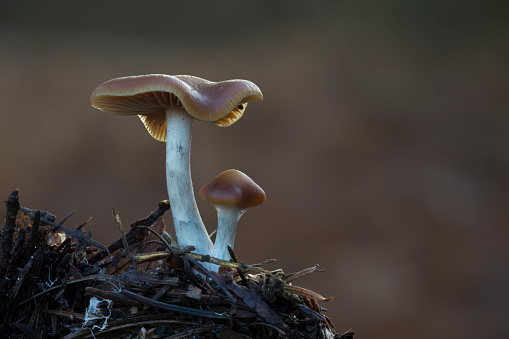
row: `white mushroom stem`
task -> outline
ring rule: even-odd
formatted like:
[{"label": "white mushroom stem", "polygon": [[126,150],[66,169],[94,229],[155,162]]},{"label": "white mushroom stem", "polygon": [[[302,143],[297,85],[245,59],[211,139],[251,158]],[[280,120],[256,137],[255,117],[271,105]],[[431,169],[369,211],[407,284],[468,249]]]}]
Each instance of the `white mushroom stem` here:
[{"label": "white mushroom stem", "polygon": [[196,253],[207,255],[212,252],[212,244],[199,213],[195,199],[191,177],[190,159],[191,145],[191,128],[193,119],[184,109],[180,108],[171,107],[166,109],[166,134],[167,138],[166,143],[166,159],[167,183],[168,193],[175,230],[178,243],[181,248],[190,245],[194,246]]},{"label": "white mushroom stem", "polygon": [[245,213],[246,209],[241,209],[235,206],[225,205],[215,205],[218,216],[218,225],[215,243],[213,249],[212,256],[219,259],[230,260],[231,258],[227,248],[229,245],[233,250],[236,231],[238,222],[242,215]]}]

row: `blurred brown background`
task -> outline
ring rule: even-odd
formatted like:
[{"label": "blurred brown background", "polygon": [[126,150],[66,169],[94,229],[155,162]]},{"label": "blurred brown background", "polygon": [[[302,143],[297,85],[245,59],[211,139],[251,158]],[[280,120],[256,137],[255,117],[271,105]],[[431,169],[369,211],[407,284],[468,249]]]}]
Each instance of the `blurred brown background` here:
[{"label": "blurred brown background", "polygon": [[[508,191],[509,185],[508,45],[507,2],[465,3],[393,0],[384,2],[368,1],[305,2],[231,1],[171,2],[167,1],[121,2],[2,2],[0,17],[0,191],[4,198],[17,187],[24,206],[48,210],[60,217],[75,209],[79,211],[67,223],[77,225],[93,216],[87,227],[105,244],[119,237],[110,212],[113,204],[126,225],[154,210],[158,201],[166,198],[163,144],[151,139],[138,118],[124,118],[103,113],[89,106],[89,95],[98,84],[114,77],[152,73],[189,74],[216,81],[242,77],[257,83],[265,95],[264,101],[250,104],[242,120],[226,130],[207,123],[194,123],[192,165],[195,191],[226,168],[236,168],[248,174],[264,188],[268,197],[266,204],[248,211],[240,221],[235,252],[248,264],[274,257],[287,273],[318,264],[327,271],[297,281],[299,285],[337,299],[324,304],[338,331],[357,330],[359,338],[507,338],[509,334],[509,227]],[[215,210],[199,201],[201,213],[210,230],[215,229]]]}]

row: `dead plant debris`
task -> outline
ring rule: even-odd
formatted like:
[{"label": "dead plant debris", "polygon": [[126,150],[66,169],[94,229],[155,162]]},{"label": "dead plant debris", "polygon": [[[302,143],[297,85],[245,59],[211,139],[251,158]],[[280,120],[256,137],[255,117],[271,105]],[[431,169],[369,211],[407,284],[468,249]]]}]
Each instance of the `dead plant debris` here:
[{"label": "dead plant debris", "polygon": [[[159,202],[157,209],[147,217],[134,222],[125,234],[118,213],[113,212],[122,237],[107,247],[93,240],[83,230],[84,223],[73,230],[63,226],[73,212],[58,222],[55,216],[48,212],[21,207],[16,189],[6,199],[7,213],[0,237],[0,338],[7,338],[179,338],[353,338],[354,332],[338,333],[318,302],[331,300],[305,288],[291,285],[295,280],[319,270],[316,266],[291,274],[286,274],[281,270],[267,270],[261,267],[276,260],[250,265],[191,253],[192,247],[179,249],[167,233],[161,216],[170,208],[168,201]],[[203,261],[221,265],[219,273],[210,271],[202,266]]]}]

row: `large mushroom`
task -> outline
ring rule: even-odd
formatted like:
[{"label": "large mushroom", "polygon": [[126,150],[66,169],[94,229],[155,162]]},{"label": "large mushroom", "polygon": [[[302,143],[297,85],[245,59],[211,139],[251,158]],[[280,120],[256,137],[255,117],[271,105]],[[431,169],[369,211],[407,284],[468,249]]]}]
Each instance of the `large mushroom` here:
[{"label": "large mushroom", "polygon": [[209,255],[212,251],[212,243],[198,211],[194,195],[190,171],[191,129],[193,119],[212,122],[219,126],[225,127],[233,125],[243,114],[249,101],[262,100],[262,93],[254,83],[244,80],[233,80],[214,82],[193,76],[183,75],[172,76],[156,74],[152,75],[133,76],[118,78],[107,81],[98,86],[91,95],[92,106],[105,112],[121,115],[138,115],[152,137],[159,141],[166,142],[166,164],[168,193],[177,239],[180,247],[192,245],[197,253]]},{"label": "large mushroom", "polygon": [[216,208],[218,216],[218,225],[215,243],[213,249],[212,256],[221,259],[230,260],[230,255],[228,251],[228,246],[233,249],[236,231],[238,222],[247,209],[264,203],[266,199],[266,195],[262,188],[255,183],[249,176],[235,169],[231,169],[221,173],[211,181],[200,189],[199,194],[200,197],[210,203]]}]

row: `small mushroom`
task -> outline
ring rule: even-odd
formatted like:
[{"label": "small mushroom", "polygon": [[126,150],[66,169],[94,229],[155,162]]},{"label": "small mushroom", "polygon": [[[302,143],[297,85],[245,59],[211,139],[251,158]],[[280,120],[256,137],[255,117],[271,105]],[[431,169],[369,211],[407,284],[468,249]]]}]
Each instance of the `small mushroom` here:
[{"label": "small mushroom", "polygon": [[200,189],[199,194],[200,197],[210,203],[216,208],[218,215],[218,225],[215,243],[213,249],[212,256],[220,259],[231,260],[227,247],[230,246],[233,250],[235,237],[238,221],[245,212],[247,208],[253,207],[264,203],[266,199],[266,195],[262,188],[255,183],[249,176],[235,169],[231,169],[221,173],[211,181]]},{"label": "small mushroom", "polygon": [[193,119],[212,122],[219,126],[226,127],[236,122],[243,114],[248,102],[255,100],[262,100],[262,93],[254,83],[244,80],[231,80],[219,82],[213,82],[193,76],[183,75],[172,76],[158,74],[154,75],[131,76],[113,79],[105,82],[97,87],[91,95],[92,106],[105,112],[121,115],[138,115],[152,137],[159,141],[166,142],[166,157],[167,187],[177,239],[180,247],[191,245],[195,247],[196,252],[202,254],[211,254],[212,244],[199,213],[194,196],[190,170],[191,128]]}]

